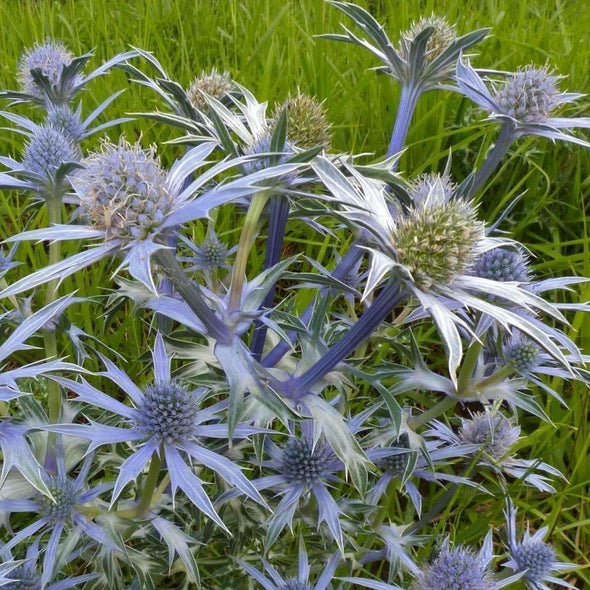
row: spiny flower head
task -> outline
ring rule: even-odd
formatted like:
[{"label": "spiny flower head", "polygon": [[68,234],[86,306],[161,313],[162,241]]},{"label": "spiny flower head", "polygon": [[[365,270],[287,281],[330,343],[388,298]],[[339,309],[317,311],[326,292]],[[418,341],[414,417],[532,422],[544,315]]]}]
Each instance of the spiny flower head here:
[{"label": "spiny flower head", "polygon": [[432,563],[424,568],[418,575],[414,588],[420,590],[494,590],[495,585],[483,559],[468,548],[459,546],[454,548],[444,547]]},{"label": "spiny flower head", "polygon": [[58,478],[51,477],[48,482],[48,488],[53,498],[46,496],[40,496],[40,502],[42,510],[51,522],[61,521],[68,518],[73,512],[78,502],[79,493],[79,489],[74,480],[66,476]]},{"label": "spiny flower head", "polygon": [[494,248],[483,253],[477,260],[474,267],[474,274],[479,277],[502,282],[516,281],[517,282],[527,282],[529,279],[529,272],[526,259],[521,252],[504,248]]},{"label": "spiny flower head", "polygon": [[291,482],[302,483],[308,485],[312,485],[325,476],[328,465],[331,458],[330,453],[326,447],[320,446],[312,447],[312,443],[305,438],[291,438],[283,450],[282,457],[282,470],[285,477]]},{"label": "spiny flower head", "polygon": [[539,346],[535,344],[532,340],[522,337],[515,337],[508,342],[504,348],[504,355],[509,364],[513,366],[518,372],[525,375],[531,373],[536,367],[540,357],[541,353]]},{"label": "spiny flower head", "polygon": [[76,148],[70,139],[64,135],[56,128],[51,125],[42,125],[33,132],[29,141],[25,147],[22,163],[25,170],[32,172],[44,177],[51,175],[65,162],[73,162],[79,160],[79,154]]},{"label": "spiny flower head", "polygon": [[448,285],[454,278],[468,270],[476,259],[478,243],[485,238],[484,224],[477,219],[476,211],[472,204],[460,198],[446,199],[444,192],[440,186],[430,191],[427,198],[413,206],[408,213],[397,220],[392,239],[398,262],[409,270],[419,288],[427,290],[434,284]]},{"label": "spiny flower head", "polygon": [[196,268],[208,271],[215,270],[219,268],[227,268],[225,261],[229,254],[229,248],[215,236],[211,236],[206,239],[198,246],[196,247],[194,256],[190,258],[194,263]]},{"label": "spiny flower head", "polygon": [[232,82],[229,72],[224,72],[220,73],[214,68],[208,72],[203,72],[193,80],[187,92],[188,97],[193,106],[199,110],[203,111],[208,109],[208,105],[203,93],[219,100],[231,91],[232,87]]},{"label": "spiny flower head", "polygon": [[552,571],[555,560],[555,553],[551,546],[541,541],[525,540],[512,548],[511,557],[516,563],[519,570],[528,570],[524,576],[528,580],[534,583],[542,582]]},{"label": "spiny flower head", "polygon": [[156,382],[145,390],[143,403],[138,409],[138,425],[150,436],[162,439],[167,443],[184,442],[192,437],[194,430],[196,417],[198,409],[197,400],[193,394],[174,381]]},{"label": "spiny flower head", "polygon": [[79,141],[84,133],[84,127],[77,113],[71,111],[68,106],[62,105],[60,106],[52,106],[48,111],[46,120],[46,124],[51,126],[73,142]]},{"label": "spiny flower head", "polygon": [[531,67],[526,67],[512,74],[510,78],[501,86],[494,97],[495,101],[501,108],[501,113],[507,115],[516,120],[523,123],[530,123],[541,122],[550,117],[552,112],[561,102],[557,83],[559,76],[551,75],[546,67],[539,68]]},{"label": "spiny flower head", "polygon": [[441,187],[447,201],[451,198],[457,187],[448,174],[430,173],[425,173],[413,180],[410,187],[409,194],[415,203],[419,203],[426,199],[431,191],[438,186]]},{"label": "spiny flower head", "polygon": [[91,155],[84,161],[85,168],[76,174],[72,181],[80,200],[80,208],[82,213],[93,226],[106,231],[109,237],[120,238],[143,239],[154,229],[173,208],[174,198],[170,193],[166,180],[166,174],[155,155],[153,147],[146,151],[139,145],[122,140],[116,145],[105,141],[102,150]]},{"label": "spiny flower head", "polygon": [[459,435],[460,440],[467,444],[472,444],[485,445],[485,452],[495,460],[499,460],[508,453],[517,440],[520,434],[520,427],[513,425],[510,420],[501,414],[492,415],[491,413],[481,412],[477,412],[468,420],[463,420]]},{"label": "spiny flower head", "polygon": [[424,17],[413,23],[408,30],[402,33],[399,48],[399,53],[406,61],[409,60],[410,48],[411,43],[421,32],[427,28],[432,27],[433,31],[428,40],[426,46],[426,52],[425,57],[427,62],[431,62],[444,52],[456,39],[456,34],[455,27],[449,24],[447,20],[443,17],[432,15],[429,17]]},{"label": "spiny flower head", "polygon": [[35,69],[40,69],[43,74],[47,77],[52,85],[56,86],[59,82],[63,68],[71,63],[74,56],[64,44],[58,41],[46,41],[45,43],[36,45],[25,52],[19,61],[18,70],[18,77],[20,85],[25,92],[42,99],[44,95],[42,90],[35,81],[30,72]]},{"label": "spiny flower head", "polygon": [[273,117],[276,121],[285,108],[287,112],[287,137],[292,144],[304,150],[323,145],[327,150],[331,142],[331,131],[324,105],[313,97],[300,93],[288,99],[276,108]]}]

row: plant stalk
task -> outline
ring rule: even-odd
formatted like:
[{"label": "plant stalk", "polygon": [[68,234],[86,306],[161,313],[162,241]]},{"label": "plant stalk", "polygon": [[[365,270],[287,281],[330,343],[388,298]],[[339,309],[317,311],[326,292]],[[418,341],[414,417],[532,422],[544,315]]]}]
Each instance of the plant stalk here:
[{"label": "plant stalk", "polygon": [[205,326],[209,335],[218,341],[226,343],[231,340],[231,331],[227,325],[216,316],[213,310],[211,310],[202,297],[197,285],[193,284],[187,277],[176,259],[174,252],[170,249],[167,248],[156,251],[154,255],[155,260],[172,283],[187,304]]},{"label": "plant stalk", "polygon": [[[141,496],[137,509],[137,517],[141,517],[149,510],[154,492],[156,488],[162,465],[162,458],[157,452],[151,457],[150,465]],[[159,450],[163,453],[163,448]]]}]

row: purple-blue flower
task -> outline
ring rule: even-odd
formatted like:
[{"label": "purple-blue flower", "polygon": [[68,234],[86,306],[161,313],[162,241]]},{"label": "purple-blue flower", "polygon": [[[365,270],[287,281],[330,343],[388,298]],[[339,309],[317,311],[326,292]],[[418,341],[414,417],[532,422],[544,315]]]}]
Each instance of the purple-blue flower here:
[{"label": "purple-blue flower", "polygon": [[[167,354],[162,336],[158,334],[152,354],[155,381],[146,388],[139,388],[130,377],[108,359],[101,356],[106,370],[99,374],[118,385],[127,395],[133,404],[129,406],[98,390],[83,379],[79,382],[60,377],[52,377],[56,381],[78,395],[75,401],[87,403],[110,412],[120,417],[123,426],[109,426],[91,421],[89,425],[73,424],[44,427],[49,430],[85,438],[91,441],[90,451],[106,444],[133,443],[133,451],[120,466],[110,502],[114,503],[127,485],[136,480],[150,462],[161,460],[165,461],[165,470],[169,476],[173,495],[180,488],[193,504],[221,527],[227,529],[217,513],[203,486],[204,482],[195,474],[192,465],[197,462],[220,475],[226,482],[257,502],[266,505],[257,489],[243,474],[240,468],[224,456],[207,448],[203,443],[203,438],[228,439],[228,426],[221,422],[219,414],[226,408],[223,402],[204,406],[208,392],[205,388],[189,389],[171,377],[171,359]],[[245,425],[237,425],[233,437],[246,437],[261,430]]]}]

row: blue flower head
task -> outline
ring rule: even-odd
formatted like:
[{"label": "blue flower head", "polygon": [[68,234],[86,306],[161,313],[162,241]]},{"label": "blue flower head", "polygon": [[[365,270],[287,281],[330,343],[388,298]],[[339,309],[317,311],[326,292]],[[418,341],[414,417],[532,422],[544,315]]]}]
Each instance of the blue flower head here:
[{"label": "blue flower head", "polygon": [[541,350],[532,340],[524,337],[514,337],[504,346],[504,356],[507,362],[515,368],[520,373],[526,375],[532,373],[538,365],[542,355]]},{"label": "blue flower head", "polygon": [[504,248],[494,248],[483,253],[477,260],[474,266],[474,275],[479,277],[502,282],[514,281],[517,282],[527,282],[530,278],[527,261],[521,252]]},{"label": "blue flower head", "polygon": [[64,44],[58,41],[49,40],[42,44],[38,44],[26,51],[19,61],[18,72],[19,81],[23,91],[38,98],[44,98],[44,93],[31,74],[31,70],[38,69],[47,77],[52,86],[56,86],[59,82],[64,67],[70,64],[75,57]]},{"label": "blue flower head", "polygon": [[266,133],[254,141],[245,151],[245,155],[256,156],[261,156],[250,161],[247,161],[242,164],[244,171],[247,175],[253,174],[273,165],[278,165],[286,163],[292,153],[292,149],[287,144],[283,147],[285,153],[276,155],[265,155],[274,153],[271,147],[271,133]]},{"label": "blue flower head", "polygon": [[571,588],[575,587],[555,576],[554,572],[571,569],[575,565],[558,561],[555,551],[550,545],[543,541],[548,531],[548,527],[543,527],[531,536],[528,527],[521,541],[517,541],[516,530],[516,510],[510,499],[508,498],[505,513],[507,522],[509,558],[503,565],[522,575],[522,579],[531,590],[550,590],[549,583]]},{"label": "blue flower head", "polygon": [[156,157],[153,149],[145,150],[122,139],[117,145],[104,141],[102,150],[91,155],[84,163],[85,167],[71,180],[80,199],[80,210],[93,227],[106,231],[108,237],[141,239],[149,235],[151,231],[161,223],[163,219],[172,209],[174,201],[166,182],[166,174]]},{"label": "blue flower head", "polygon": [[471,419],[463,420],[461,428],[459,432],[459,439],[465,444],[469,444],[484,445],[486,453],[495,460],[499,460],[507,455],[518,439],[520,432],[520,427],[513,425],[510,420],[501,414],[493,414],[489,412],[478,412],[473,415]]},{"label": "blue flower head", "polygon": [[441,188],[446,200],[450,200],[457,187],[448,174],[427,173],[421,175],[412,182],[410,188],[409,193],[415,203],[419,203],[425,200],[433,189],[437,190],[437,186]]},{"label": "blue flower head", "polygon": [[551,116],[552,111],[561,103],[558,85],[559,76],[551,75],[546,67],[538,68],[528,66],[513,73],[498,90],[493,98],[500,108],[501,113],[523,123],[533,123],[542,122]]},{"label": "blue flower head", "polygon": [[66,105],[53,106],[48,109],[46,124],[51,126],[73,142],[79,141],[84,135],[86,131],[85,127],[80,118],[78,113],[73,111]]},{"label": "blue flower head", "polygon": [[79,160],[79,153],[76,147],[68,137],[60,132],[55,126],[45,124],[39,127],[33,132],[30,139],[25,148],[22,164],[23,168],[28,172],[34,173],[42,177],[48,177],[53,176],[58,168],[63,164],[67,162],[75,162]]},{"label": "blue flower head", "polygon": [[418,575],[415,585],[416,590],[492,590],[496,587],[490,572],[487,568],[487,561],[481,555],[466,547],[459,546],[452,548],[444,546],[435,559],[427,566],[422,569]]}]

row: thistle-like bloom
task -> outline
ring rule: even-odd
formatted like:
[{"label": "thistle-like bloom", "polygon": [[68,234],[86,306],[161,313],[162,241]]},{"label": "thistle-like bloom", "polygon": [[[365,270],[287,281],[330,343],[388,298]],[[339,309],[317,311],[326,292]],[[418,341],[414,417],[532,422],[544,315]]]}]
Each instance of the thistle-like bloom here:
[{"label": "thistle-like bloom", "polygon": [[555,492],[555,488],[551,484],[550,476],[563,478],[561,472],[555,468],[537,459],[525,459],[517,458],[512,450],[520,435],[520,427],[517,423],[498,412],[488,411],[474,413],[470,418],[462,418],[458,433],[442,422],[435,420],[429,423],[429,430],[424,433],[424,437],[465,448],[468,444],[472,450],[464,456],[481,453],[478,464],[491,469],[499,475],[506,475],[519,480],[543,492]]},{"label": "thistle-like bloom", "polygon": [[526,257],[520,251],[503,248],[495,248],[485,252],[477,258],[473,270],[473,274],[479,277],[500,282],[528,282],[530,279],[530,274]]},{"label": "thistle-like bloom", "polygon": [[469,64],[457,61],[456,78],[460,91],[486,111],[492,119],[500,121],[508,130],[506,141],[507,145],[524,135],[536,135],[546,137],[550,139],[567,141],[590,147],[589,143],[566,132],[567,129],[579,127],[590,128],[590,117],[566,118],[556,117],[555,113],[562,104],[566,104],[581,98],[582,94],[560,92],[558,86],[559,76],[551,75],[546,68],[526,67],[512,74],[502,83],[493,84],[491,91],[482,78]]},{"label": "thistle-like bloom", "polygon": [[302,150],[322,146],[328,151],[331,141],[331,131],[324,105],[312,97],[305,94],[299,93],[276,107],[272,118],[277,120],[282,111],[286,109],[287,115],[287,138],[290,143]]},{"label": "thistle-like bloom", "polygon": [[299,164],[289,164],[264,170],[257,174],[220,184],[196,198],[195,194],[218,173],[241,164],[243,160],[224,161],[211,168],[185,188],[183,183],[188,175],[209,163],[206,159],[216,146],[210,141],[188,151],[168,172],[163,169],[152,150],[145,151],[138,144],[132,145],[122,139],[118,145],[105,142],[101,151],[90,155],[83,163],[85,167],[70,179],[79,200],[81,214],[88,225],[58,225],[13,236],[9,241],[34,240],[72,240],[93,239],[102,241],[93,247],[36,272],[13,284],[2,292],[1,296],[15,294],[55,279],[62,279],[103,258],[121,253],[123,260],[117,271],[127,269],[132,276],[143,283],[153,292],[157,292],[152,274],[151,257],[159,250],[167,248],[166,235],[178,225],[194,219],[206,217],[212,208],[241,198],[258,190],[257,182],[294,170]]},{"label": "thistle-like bloom", "polygon": [[214,230],[212,228],[209,236],[198,245],[195,245],[192,241],[180,236],[183,243],[189,248],[192,253],[190,256],[179,256],[178,260],[191,264],[186,270],[190,272],[195,270],[210,272],[220,269],[228,269],[232,267],[226,263],[227,258],[236,252],[237,246],[230,248],[224,243],[219,240]]},{"label": "thistle-like bloom", "polygon": [[208,104],[204,95],[207,95],[215,99],[220,100],[232,91],[233,85],[230,74],[226,72],[219,73],[214,67],[210,72],[203,72],[193,80],[187,92],[187,97],[195,108],[200,111],[207,112],[208,108]]},{"label": "thistle-like bloom", "polygon": [[[247,496],[264,505],[264,501],[256,489],[233,462],[219,454],[206,448],[202,443],[202,438],[228,439],[228,427],[220,422],[219,413],[224,407],[223,403],[206,406],[202,405],[207,396],[206,389],[189,390],[171,377],[171,359],[167,355],[162,337],[158,333],[153,351],[154,383],[142,390],[121,369],[101,355],[106,370],[100,374],[116,384],[127,394],[134,405],[128,406],[95,388],[84,380],[77,382],[66,378],[54,377],[55,381],[77,394],[76,401],[85,402],[113,413],[121,418],[125,426],[106,426],[93,422],[89,425],[78,424],[47,426],[49,430],[85,438],[91,441],[90,450],[106,444],[134,442],[136,450],[121,464],[112,495],[112,503],[117,499],[127,484],[136,479],[150,461],[158,457],[165,460],[173,495],[179,487],[195,506],[222,527],[226,528],[205,492],[202,481],[193,471],[192,464],[196,462],[211,469]],[[243,438],[261,430],[245,425],[237,425],[233,436]],[[184,453],[188,458],[188,463],[183,457]]]},{"label": "thistle-like bloom", "polygon": [[31,486],[27,496],[13,499],[4,497],[0,502],[0,511],[8,513],[18,512],[36,516],[35,520],[17,533],[1,548],[2,552],[9,551],[23,541],[35,535],[40,536],[49,535],[46,547],[39,587],[44,589],[56,573],[54,569],[57,561],[59,543],[65,530],[81,531],[96,543],[113,551],[119,551],[118,545],[100,525],[89,520],[83,506],[95,500],[103,493],[110,488],[112,484],[101,484],[89,489],[86,488],[86,481],[94,454],[88,454],[75,477],[68,475],[65,464],[64,449],[59,441],[56,447],[55,468],[44,467],[41,471],[41,476],[46,486],[47,496]]},{"label": "thistle-like bloom", "polygon": [[25,102],[40,104],[47,108],[58,105],[65,105],[92,80],[106,73],[114,66],[139,55],[138,50],[133,50],[117,55],[101,65],[87,75],[83,75],[82,70],[93,55],[88,53],[78,57],[74,56],[60,41],[48,40],[44,43],[38,44],[25,51],[19,63],[18,70],[18,78],[22,90],[0,92],[0,96],[14,100],[13,104]]},{"label": "thistle-like bloom", "polygon": [[510,420],[500,413],[496,414],[489,412],[477,412],[469,419],[463,419],[459,434],[459,439],[466,443],[481,446],[485,449],[485,451],[493,460],[498,461],[505,457],[510,451],[518,439],[520,434],[520,426],[514,425]]},{"label": "thistle-like bloom", "polygon": [[278,474],[266,476],[253,480],[252,483],[257,490],[271,489],[283,496],[266,524],[268,528],[266,543],[270,547],[286,525],[290,526],[301,501],[309,499],[311,493],[317,502],[318,516],[318,526],[324,521],[327,525],[328,529],[342,551],[344,546],[339,516],[342,512],[329,491],[329,483],[339,481],[335,473],[343,469],[343,465],[334,452],[332,448],[322,437],[314,444],[313,429],[313,421],[304,421],[302,425],[302,436],[290,438],[283,448],[279,448],[273,441],[266,439],[266,449],[271,460],[262,462],[262,467],[274,470]]},{"label": "thistle-like bloom", "polygon": [[[407,209],[400,207],[391,212],[391,206],[385,197],[383,184],[363,176],[351,166],[345,166],[351,176],[346,176],[325,158],[316,158],[312,167],[331,193],[331,199],[338,208],[334,213],[351,225],[364,228],[375,244],[366,248],[372,255],[365,291],[365,298],[385,279],[393,277],[407,288],[418,300],[424,313],[430,315],[436,323],[446,349],[451,380],[455,381],[455,374],[462,355],[462,341],[457,327],[468,327],[459,310],[469,308],[493,319],[502,325],[516,327],[535,341],[554,358],[568,369],[569,363],[550,335],[551,329],[514,312],[512,308],[526,311],[541,310],[562,322],[566,320],[558,309],[516,284],[504,283],[471,275],[475,262],[481,254],[501,244],[500,239],[487,237],[483,223],[478,220],[474,205],[469,201],[454,195],[448,195],[442,182],[435,181],[426,198]],[[504,305],[494,304],[488,300],[490,295],[498,298]],[[388,302],[377,297],[371,308],[377,304],[385,306]]]},{"label": "thistle-like bloom", "polygon": [[30,139],[25,148],[23,156],[22,165],[25,172],[31,173],[43,180],[54,178],[59,168],[64,164],[78,161],[81,157],[73,141],[52,125],[43,125],[38,128],[36,132],[31,134]]},{"label": "thistle-like bloom", "polygon": [[262,560],[264,569],[268,575],[265,574],[244,561],[237,560],[241,567],[257,582],[266,590],[328,590],[332,587],[330,584],[333,579],[334,573],[342,557],[339,552],[332,554],[327,561],[325,566],[321,573],[314,582],[310,580],[310,567],[307,552],[301,539],[299,551],[297,576],[293,578],[286,577],[282,575],[266,560]]},{"label": "thistle-like bloom", "polygon": [[46,77],[51,86],[57,86],[61,78],[64,67],[70,64],[74,58],[73,53],[60,41],[49,40],[42,44],[38,44],[27,50],[20,59],[18,67],[18,78],[23,91],[39,99],[44,99],[44,91],[37,79],[33,74],[33,70],[40,70],[41,74]]},{"label": "thistle-like bloom", "polygon": [[502,565],[520,574],[527,586],[533,590],[551,590],[549,583],[569,588],[576,587],[554,575],[555,572],[569,570],[576,567],[576,565],[559,561],[552,546],[543,541],[548,532],[548,526],[543,527],[531,535],[528,526],[521,541],[517,541],[516,510],[511,500],[507,499],[505,514],[507,526],[509,560]]}]

